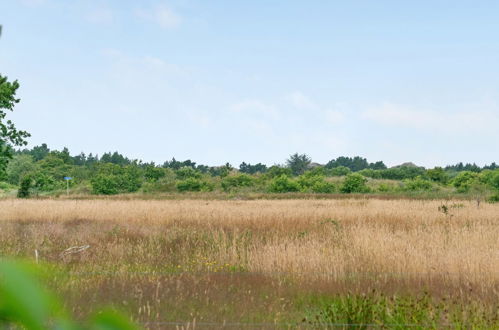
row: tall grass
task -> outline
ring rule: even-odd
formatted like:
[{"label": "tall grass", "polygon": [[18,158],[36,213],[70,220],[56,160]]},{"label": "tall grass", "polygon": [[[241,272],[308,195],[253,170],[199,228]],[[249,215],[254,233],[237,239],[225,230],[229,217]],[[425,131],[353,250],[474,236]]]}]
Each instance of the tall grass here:
[{"label": "tall grass", "polygon": [[[75,314],[85,315],[92,311],[91,304],[79,304],[83,301],[118,304],[131,312],[137,320],[183,320],[195,318],[207,320],[233,319],[254,321],[287,320],[312,307],[299,306],[297,297],[311,293],[335,296],[369,294],[374,289],[386,295],[407,295],[415,297],[425,291],[434,299],[472,300],[487,310],[491,306],[497,306],[499,295],[499,204],[482,204],[479,209],[472,202],[357,199],[336,200],[279,200],[235,201],[189,200],[156,201],[150,200],[0,200],[0,255],[34,258],[36,248],[41,262],[49,262],[58,274],[50,284],[66,296]],[[60,255],[66,248],[85,245],[91,246],[80,253]],[[243,303],[244,310],[237,309]]]}]

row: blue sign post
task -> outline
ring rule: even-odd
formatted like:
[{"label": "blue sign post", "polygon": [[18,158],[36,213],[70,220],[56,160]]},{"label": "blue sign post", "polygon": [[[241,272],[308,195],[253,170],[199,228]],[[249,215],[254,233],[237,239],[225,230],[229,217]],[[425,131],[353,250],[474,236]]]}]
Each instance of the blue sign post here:
[{"label": "blue sign post", "polygon": [[69,181],[72,180],[72,177],[64,177],[64,181],[65,179],[67,183],[67,196],[69,196]]}]

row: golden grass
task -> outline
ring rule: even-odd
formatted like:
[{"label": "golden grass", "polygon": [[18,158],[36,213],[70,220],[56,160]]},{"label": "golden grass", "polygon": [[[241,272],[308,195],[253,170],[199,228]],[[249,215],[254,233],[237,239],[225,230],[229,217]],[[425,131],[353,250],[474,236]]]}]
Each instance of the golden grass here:
[{"label": "golden grass", "polygon": [[[83,278],[71,283],[71,290],[120,286],[109,282],[104,275],[111,272],[120,278],[119,283],[140,283],[136,278],[142,272],[159,275],[199,273],[243,274],[273,278],[285,277],[303,287],[325,292],[379,290],[425,290],[442,295],[471,295],[490,301],[499,299],[499,204],[482,204],[478,209],[474,203],[453,201],[381,200],[377,199],[238,201],[188,200],[154,201],[88,200],[0,200],[0,255],[33,257],[35,248],[39,251],[41,260],[51,262],[74,273],[87,274],[105,274],[100,277]],[[91,248],[79,254],[61,257],[60,253],[68,247],[89,244]],[[447,214],[438,209],[443,204],[449,208]],[[153,296],[155,290],[153,281],[150,290]],[[123,296],[128,292],[123,286]]]},{"label": "golden grass", "polygon": [[[448,216],[437,209],[446,202],[441,201],[317,200],[245,201],[108,201],[7,200],[0,202],[1,240],[5,242],[15,235],[13,224],[27,222],[42,226],[36,232],[26,233],[27,244],[35,245],[40,238],[51,235],[60,235],[73,244],[90,243],[94,251],[104,250],[112,252],[102,239],[105,229],[111,225],[126,231],[128,235],[157,236],[188,228],[202,232],[216,243],[211,249],[203,251],[204,257],[224,263],[244,263],[249,271],[262,272],[327,273],[339,275],[349,272],[383,272],[413,274],[437,273],[463,277],[486,285],[497,281],[499,272],[499,206],[487,204],[478,209],[472,203],[450,204]],[[237,242],[243,239],[246,244],[242,252]],[[85,223],[94,224],[91,231],[85,230]],[[120,255],[108,255],[119,262]],[[71,232],[72,227],[79,227],[81,231]]]}]

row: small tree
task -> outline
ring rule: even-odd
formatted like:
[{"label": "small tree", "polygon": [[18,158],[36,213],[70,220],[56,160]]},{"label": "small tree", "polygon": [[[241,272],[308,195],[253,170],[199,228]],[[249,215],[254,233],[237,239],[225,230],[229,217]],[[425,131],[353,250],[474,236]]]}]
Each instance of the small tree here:
[{"label": "small tree", "polygon": [[27,144],[26,139],[30,134],[24,131],[17,130],[14,124],[11,120],[4,121],[7,115],[6,111],[13,111],[14,107],[20,100],[16,98],[16,92],[19,87],[19,83],[15,80],[13,83],[9,82],[7,78],[0,75],[0,179],[5,178],[8,161],[12,158],[13,154],[12,146],[22,146]]},{"label": "small tree", "polygon": [[30,195],[31,191],[30,191],[32,184],[32,179],[29,175],[22,178],[19,189],[17,195],[18,198],[26,198],[30,197]]},{"label": "small tree", "polygon": [[294,176],[295,175],[300,175],[304,173],[309,167],[311,163],[311,158],[305,154],[300,154],[296,153],[292,155],[291,155],[286,161],[288,168],[290,168]]},{"label": "small tree", "polygon": [[366,184],[367,183],[367,179],[363,176],[357,173],[353,173],[348,175],[347,175],[340,189],[341,193],[362,193],[370,191]]},{"label": "small tree", "polygon": [[290,178],[285,175],[281,175],[281,176],[275,178],[271,181],[270,186],[269,188],[270,192],[280,193],[291,192],[296,192],[300,191],[300,186],[297,182]]}]

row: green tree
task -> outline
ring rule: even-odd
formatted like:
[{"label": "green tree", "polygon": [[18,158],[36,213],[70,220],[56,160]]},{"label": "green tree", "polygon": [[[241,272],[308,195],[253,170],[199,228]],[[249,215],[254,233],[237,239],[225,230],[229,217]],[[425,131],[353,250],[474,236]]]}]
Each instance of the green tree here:
[{"label": "green tree", "polygon": [[468,192],[470,188],[477,178],[478,178],[478,174],[474,172],[470,171],[461,171],[452,181],[452,183],[456,188],[458,192]]},{"label": "green tree", "polygon": [[347,175],[341,187],[340,186],[340,191],[343,193],[364,193],[369,191],[369,189],[366,184],[367,183],[367,179],[363,176],[357,173],[354,173]]},{"label": "green tree", "polygon": [[0,180],[5,178],[7,165],[9,161],[13,156],[13,146],[22,146],[27,144],[26,139],[31,135],[28,133],[17,129],[11,120],[5,120],[7,115],[7,111],[13,111],[14,107],[20,100],[16,98],[16,93],[19,87],[19,83],[17,81],[11,82],[8,81],[7,77],[0,75]]},{"label": "green tree", "polygon": [[252,186],[254,183],[254,178],[247,174],[237,174],[235,175],[230,175],[222,179],[221,184],[222,187],[224,191],[230,191],[235,188]]},{"label": "green tree", "polygon": [[22,177],[31,172],[36,171],[37,165],[35,164],[31,155],[23,154],[18,154],[13,157],[10,161],[6,169],[7,179],[8,182],[15,185],[18,185]]},{"label": "green tree", "polygon": [[29,176],[25,176],[21,181],[19,189],[17,195],[18,198],[27,198],[30,196],[31,192],[32,181],[33,181],[31,176],[27,175]]},{"label": "green tree", "polygon": [[296,192],[300,191],[300,187],[299,183],[285,175],[281,175],[281,176],[275,178],[271,181],[270,186],[269,188],[270,192],[280,193],[289,192]]},{"label": "green tree", "polygon": [[427,169],[426,174],[430,180],[444,184],[446,184],[448,180],[448,175],[443,168],[439,167],[435,167],[434,169]]},{"label": "green tree", "polygon": [[304,173],[309,167],[311,163],[311,158],[305,154],[300,154],[296,153],[292,155],[286,160],[287,167],[291,169],[293,175],[300,175]]}]

